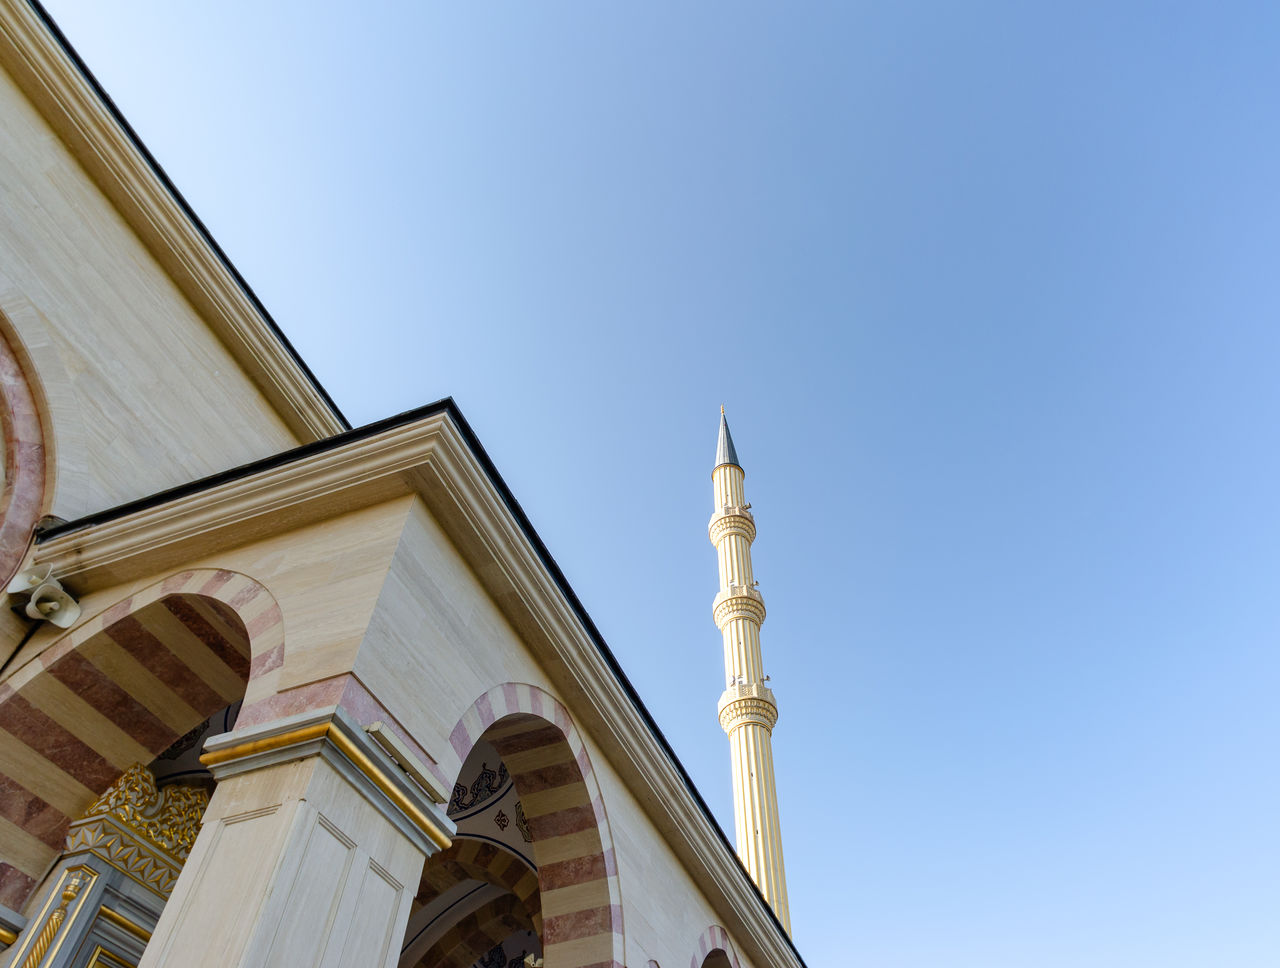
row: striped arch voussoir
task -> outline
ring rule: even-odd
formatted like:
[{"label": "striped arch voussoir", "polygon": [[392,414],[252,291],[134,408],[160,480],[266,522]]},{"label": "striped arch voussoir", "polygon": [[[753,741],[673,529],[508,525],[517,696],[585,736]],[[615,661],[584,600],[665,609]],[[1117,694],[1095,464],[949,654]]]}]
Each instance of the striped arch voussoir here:
[{"label": "striped arch voussoir", "polygon": [[47,449],[40,414],[41,407],[18,356],[5,333],[0,329],[0,423],[4,436],[3,459],[3,485],[0,489],[0,585],[6,585],[17,572],[32,540],[36,524],[46,505]]},{"label": "striped arch voussoir", "polygon": [[741,968],[740,963],[733,945],[726,930],[718,925],[712,925],[699,936],[696,948],[696,953],[691,960],[690,964],[691,968],[701,968],[710,954],[718,949],[724,952],[732,968]]},{"label": "striped arch voussoir", "polygon": [[[623,964],[623,927],[614,851],[606,811],[584,742],[566,708],[547,692],[527,683],[505,683],[486,692],[466,712],[451,734],[451,744],[457,757],[456,773],[480,738],[488,740],[503,758],[518,792],[533,839],[543,919],[542,937],[546,962],[564,968],[599,968]],[[553,854],[554,861],[538,859]]]},{"label": "striped arch voussoir", "polygon": [[588,754],[576,727],[564,706],[552,696],[536,686],[523,683],[507,683],[492,689],[480,697],[464,715],[451,733],[451,745],[458,759],[452,766],[454,775],[458,773],[475,743],[500,719],[524,716],[538,718],[553,726],[567,746],[588,790],[592,813],[604,836],[608,822]]},{"label": "striped arch voussoir", "polygon": [[0,774],[0,816],[16,828],[0,859],[0,903],[20,910],[47,866],[60,852],[69,825],[134,762],[148,762],[202,720],[242,697],[262,651],[282,649],[283,631],[280,608],[265,587],[243,575],[225,570],[192,570],[169,576],[80,623],[0,684],[0,762],[24,765]]},{"label": "striped arch voussoir", "polygon": [[201,569],[174,574],[114,604],[78,625],[40,655],[40,666],[46,668],[96,635],[163,599],[193,596],[209,600],[224,619],[233,617],[245,627],[253,656],[253,675],[268,654],[282,650],[284,633],[280,607],[265,587],[246,575],[221,569]]}]

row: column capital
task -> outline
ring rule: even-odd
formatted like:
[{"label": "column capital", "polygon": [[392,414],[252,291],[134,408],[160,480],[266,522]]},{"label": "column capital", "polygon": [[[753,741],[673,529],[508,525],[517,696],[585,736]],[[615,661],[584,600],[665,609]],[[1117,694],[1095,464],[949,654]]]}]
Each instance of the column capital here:
[{"label": "column capital", "polygon": [[456,828],[428,790],[418,785],[341,707],[331,706],[252,726],[210,738],[200,759],[218,781],[274,765],[318,756],[338,771],[384,818],[429,856],[450,846]]}]

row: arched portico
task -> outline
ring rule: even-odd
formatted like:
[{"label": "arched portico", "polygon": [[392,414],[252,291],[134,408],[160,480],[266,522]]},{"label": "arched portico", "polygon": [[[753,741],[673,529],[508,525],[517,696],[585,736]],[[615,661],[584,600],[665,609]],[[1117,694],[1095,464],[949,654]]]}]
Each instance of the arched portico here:
[{"label": "arched portico", "polygon": [[[582,739],[565,706],[544,690],[528,683],[504,683],[482,694],[460,719],[450,738],[458,770],[481,739],[499,752],[518,793],[531,837],[531,849],[535,863],[544,960],[548,968],[623,965],[622,918],[612,837],[596,777]],[[423,879],[428,887],[438,859],[432,858]]]},{"label": "arched portico", "polygon": [[62,849],[69,825],[126,770],[138,763],[146,764],[211,715],[244,696],[254,653],[271,651],[283,637],[280,608],[260,583],[240,573],[209,569],[174,574],[118,602],[76,626],[0,684],[0,823],[5,826],[6,855],[0,862],[0,903],[19,910]]}]

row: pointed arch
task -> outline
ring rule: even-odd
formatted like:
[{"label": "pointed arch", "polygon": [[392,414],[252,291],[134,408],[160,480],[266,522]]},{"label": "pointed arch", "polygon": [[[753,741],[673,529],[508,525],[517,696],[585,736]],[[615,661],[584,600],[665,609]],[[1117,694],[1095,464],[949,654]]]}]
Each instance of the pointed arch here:
[{"label": "pointed arch", "polygon": [[731,968],[742,968],[727,931],[719,925],[711,925],[698,938],[694,955],[690,963],[691,968],[703,968],[707,965],[708,959],[712,959],[719,952]]},{"label": "pointed arch", "polygon": [[174,574],[116,603],[77,625],[0,684],[0,827],[6,855],[0,860],[0,903],[19,909],[60,851],[69,825],[132,764],[146,763],[221,708],[242,698],[249,679],[260,671],[262,658],[282,648],[283,626],[281,609],[266,588],[248,576],[227,570],[203,569]]},{"label": "pointed arch", "polygon": [[544,957],[549,968],[623,968],[623,925],[614,848],[604,804],[585,744],[567,709],[549,693],[529,683],[503,683],[480,696],[460,719],[450,736],[456,774],[479,738],[488,740],[503,758],[517,788],[532,835],[542,912]]}]

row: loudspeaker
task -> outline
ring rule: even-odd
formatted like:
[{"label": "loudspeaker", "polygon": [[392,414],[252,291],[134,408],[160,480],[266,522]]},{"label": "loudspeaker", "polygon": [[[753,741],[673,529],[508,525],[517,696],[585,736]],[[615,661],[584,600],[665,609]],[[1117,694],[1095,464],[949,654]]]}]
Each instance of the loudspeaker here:
[{"label": "loudspeaker", "polygon": [[46,620],[60,628],[68,628],[77,620],[81,613],[81,608],[55,579],[42,584],[31,593],[31,597],[24,610],[27,616],[36,620]]},{"label": "loudspeaker", "polygon": [[47,567],[21,571],[14,576],[5,590],[10,594],[29,594],[42,585],[52,580],[52,565]]}]

